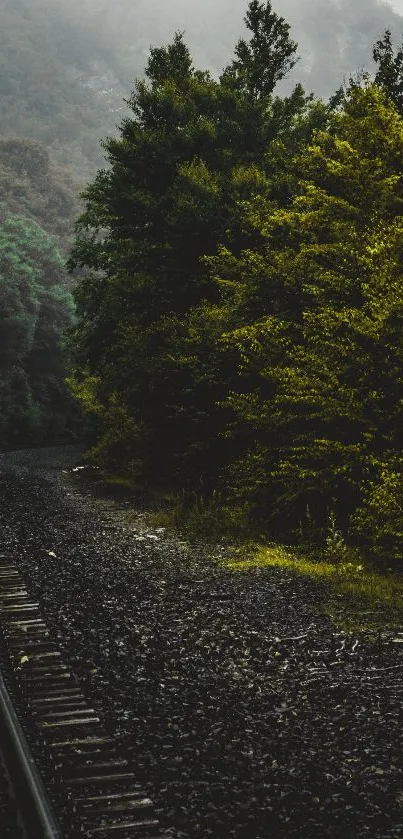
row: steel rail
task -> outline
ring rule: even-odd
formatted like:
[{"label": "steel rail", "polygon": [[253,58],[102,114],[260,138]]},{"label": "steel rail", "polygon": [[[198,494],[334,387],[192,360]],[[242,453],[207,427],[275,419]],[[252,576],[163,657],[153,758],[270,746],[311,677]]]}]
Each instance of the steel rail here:
[{"label": "steel rail", "polygon": [[62,839],[62,835],[54,814],[22,728],[14,709],[12,701],[3,678],[0,673],[0,730],[5,747],[4,751],[6,760],[10,754],[10,763],[7,762],[7,768],[17,793],[17,803],[20,809],[27,835],[36,839]]}]

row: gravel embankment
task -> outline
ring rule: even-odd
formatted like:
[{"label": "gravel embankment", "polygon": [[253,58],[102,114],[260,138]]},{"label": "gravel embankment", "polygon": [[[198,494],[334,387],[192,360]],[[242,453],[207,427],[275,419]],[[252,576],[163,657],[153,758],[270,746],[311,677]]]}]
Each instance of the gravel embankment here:
[{"label": "gravel embankment", "polygon": [[0,552],[11,551],[19,560],[33,594],[39,598],[48,623],[57,634],[89,696],[121,742],[133,752],[139,778],[157,804],[161,821],[175,839],[278,839],[363,839],[403,839],[403,738],[402,733],[403,635],[386,631],[381,639],[341,634],[318,610],[321,597],[319,585],[271,568],[234,574],[208,558],[204,545],[190,546],[159,529],[150,530],[141,514],[131,526],[126,524],[122,506],[95,502],[61,471],[69,468],[70,453],[59,451],[0,455]]},{"label": "gravel embankment", "polygon": [[1,835],[2,839],[24,839],[24,835],[18,814],[17,808],[5,766],[6,765],[2,754],[0,750],[0,821]]}]

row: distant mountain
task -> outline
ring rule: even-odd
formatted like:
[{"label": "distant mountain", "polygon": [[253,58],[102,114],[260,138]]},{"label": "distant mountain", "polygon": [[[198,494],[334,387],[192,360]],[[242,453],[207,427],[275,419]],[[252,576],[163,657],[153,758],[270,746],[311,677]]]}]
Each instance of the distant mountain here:
[{"label": "distant mountain", "polygon": [[[100,139],[109,133],[114,133],[126,111],[124,97],[128,96],[135,77],[142,74],[150,46],[170,41],[175,31],[184,31],[198,67],[209,67],[216,76],[230,59],[236,42],[243,31],[243,18],[248,4],[244,0],[121,0],[0,0],[0,129],[3,136],[26,138],[37,141],[48,150],[52,161],[69,172],[78,189],[102,162]],[[279,0],[273,7],[291,23],[293,37],[298,42],[301,60],[282,89],[286,89],[299,80],[318,95],[328,97],[352,73],[362,67],[371,68],[372,46],[388,26],[400,40],[403,21],[388,5],[376,0]]]},{"label": "distant mountain", "polygon": [[299,0],[283,0],[277,4],[292,25],[292,33],[299,46],[300,61],[293,72],[292,80],[300,79],[306,88],[315,92],[317,96],[328,98],[345,80],[363,69],[371,72],[375,69],[372,57],[373,45],[384,33],[387,28],[391,30],[396,41],[400,43],[403,33],[403,18],[396,14],[389,5],[378,0]]},{"label": "distant mountain", "polygon": [[101,161],[99,140],[107,132],[113,130],[123,106],[122,98],[125,91],[116,73],[116,63],[91,28],[81,26],[79,20],[64,12],[64,6],[50,0],[0,0],[0,125],[2,134],[35,139],[47,147],[53,160],[71,169],[82,184]]},{"label": "distant mountain", "polygon": [[[112,45],[114,41],[119,50],[121,63],[128,80],[146,61],[150,45],[169,41],[175,31],[184,31],[197,65],[210,68],[217,75],[231,57],[235,43],[243,32],[243,21],[248,0],[142,0],[79,0],[70,0],[70,9],[80,8],[82,21],[91,18],[107,44]],[[363,67],[372,70],[372,46],[388,27],[400,41],[403,30],[403,18],[396,14],[388,3],[377,0],[274,0],[273,8],[291,24],[293,38],[298,42],[301,59],[293,74],[292,81],[300,80],[318,95],[328,98],[349,74]]]}]

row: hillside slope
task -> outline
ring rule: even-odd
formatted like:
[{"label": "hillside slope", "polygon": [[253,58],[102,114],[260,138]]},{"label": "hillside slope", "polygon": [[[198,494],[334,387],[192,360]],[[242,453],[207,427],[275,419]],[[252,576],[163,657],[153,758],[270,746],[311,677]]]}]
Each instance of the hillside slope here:
[{"label": "hillside slope", "polygon": [[[247,0],[172,0],[135,0],[117,0],[112,4],[107,0],[70,0],[71,20],[79,18],[83,25],[90,19],[104,43],[109,45],[115,55],[119,52],[121,77],[129,82],[146,62],[150,45],[169,41],[175,31],[183,31],[197,65],[210,68],[214,74],[219,74],[223,66],[229,61],[238,38],[243,34],[243,19],[247,6]],[[290,23],[292,36],[297,41],[301,59],[289,82],[300,81],[319,96],[329,97],[348,75],[363,67],[372,70],[372,45],[388,27],[399,39],[403,30],[403,20],[388,3],[380,0],[278,0],[273,0],[273,9]]]},{"label": "hillside slope", "polygon": [[0,122],[3,135],[25,137],[39,141],[47,148],[55,161],[70,168],[82,184],[102,160],[98,141],[107,132],[112,130],[119,117],[124,89],[119,80],[108,52],[89,24],[85,27],[63,10],[62,5],[44,0],[3,0],[0,6]]},{"label": "hillside slope", "polygon": [[0,135],[0,216],[6,218],[9,214],[22,216],[36,222],[47,232],[57,236],[62,250],[68,251],[72,229],[72,220],[79,207],[77,196],[78,181],[76,177],[68,170],[63,169],[51,161],[47,149],[36,141],[15,137],[5,137]]}]

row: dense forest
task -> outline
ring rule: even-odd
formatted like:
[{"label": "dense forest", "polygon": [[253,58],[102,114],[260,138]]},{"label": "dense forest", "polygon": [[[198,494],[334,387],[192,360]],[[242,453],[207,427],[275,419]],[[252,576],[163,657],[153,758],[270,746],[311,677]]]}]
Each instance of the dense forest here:
[{"label": "dense forest", "polygon": [[[401,246],[403,125],[403,54],[398,16],[386,4],[305,1],[303,18],[295,0],[284,2],[292,28],[270,2],[250,1],[243,26],[244,2],[208,4],[198,30],[184,0],[176,0],[164,14],[161,2],[112,5],[101,0],[63,2],[2,0],[2,43],[0,170],[0,235],[1,445],[50,440],[73,434],[77,421],[64,378],[89,421],[92,461],[124,474],[140,487],[180,494],[184,504],[214,511],[230,527],[251,524],[289,541],[323,540],[330,521],[345,538],[379,556],[400,557],[403,521],[400,499],[403,483],[403,460],[400,449],[400,417],[403,403]],[[72,243],[72,219],[79,212],[75,240],[66,274],[65,260]],[[150,29],[163,46],[149,47]],[[80,209],[77,192],[89,178]],[[167,41],[166,28],[179,30]]]},{"label": "dense forest", "polygon": [[129,101],[131,113],[122,123],[119,137],[104,142],[108,168],[100,171],[85,192],[86,208],[79,221],[71,264],[85,271],[75,291],[77,310],[73,391],[94,419],[94,459],[128,473],[139,485],[181,492],[186,502],[209,504],[231,519],[259,523],[278,536],[297,539],[322,537],[331,519],[344,533],[378,555],[399,556],[403,520],[399,501],[403,484],[400,428],[403,403],[401,245],[403,122],[403,52],[394,48],[390,31],[380,37],[372,52],[377,65],[375,82],[363,74],[354,77],[326,103],[306,94],[300,82],[286,95],[277,95],[277,86],[296,66],[297,48],[287,23],[268,4],[252,0],[245,17],[250,38],[238,40],[233,59],[216,79],[207,71],[196,70],[184,37],[178,34],[169,46],[151,49],[145,80],[137,82]]},{"label": "dense forest", "polygon": [[67,372],[63,349],[65,330],[72,325],[73,301],[63,259],[55,239],[35,222],[21,216],[9,214],[0,218],[0,433],[0,445],[5,446],[59,440],[72,433],[77,423],[76,411],[63,380]]}]

